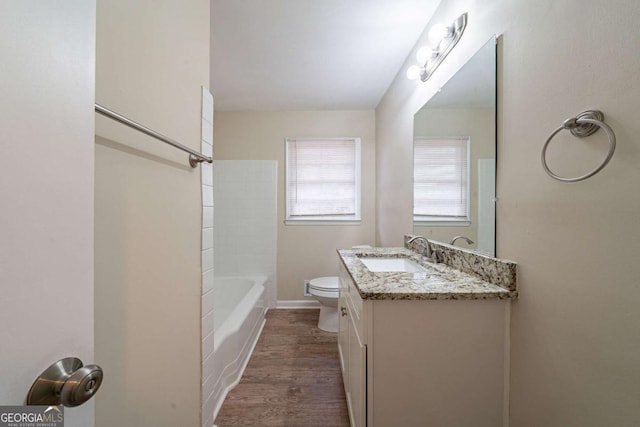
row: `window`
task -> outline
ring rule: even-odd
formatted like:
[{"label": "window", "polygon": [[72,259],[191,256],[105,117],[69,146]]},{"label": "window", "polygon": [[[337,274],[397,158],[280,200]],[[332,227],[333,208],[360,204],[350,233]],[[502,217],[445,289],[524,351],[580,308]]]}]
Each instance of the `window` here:
[{"label": "window", "polygon": [[469,137],[456,138],[418,139],[414,141],[414,222],[445,223],[457,222],[466,224],[470,221],[469,216],[469,151],[470,141]]},{"label": "window", "polygon": [[351,222],[360,220],[360,138],[286,138],[286,223],[296,223]]}]

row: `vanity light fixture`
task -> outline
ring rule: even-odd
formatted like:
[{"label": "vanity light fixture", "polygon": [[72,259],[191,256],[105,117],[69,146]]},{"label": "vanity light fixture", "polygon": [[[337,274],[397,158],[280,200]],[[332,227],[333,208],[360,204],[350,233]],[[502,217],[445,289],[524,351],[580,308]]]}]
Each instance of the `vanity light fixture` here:
[{"label": "vanity light fixture", "polygon": [[467,21],[467,13],[464,13],[453,21],[449,27],[442,24],[436,24],[429,30],[428,34],[429,46],[422,46],[416,53],[416,59],[420,65],[414,65],[409,68],[406,73],[407,77],[412,80],[419,78],[424,82],[429,78],[448,54],[459,41],[466,27]]}]

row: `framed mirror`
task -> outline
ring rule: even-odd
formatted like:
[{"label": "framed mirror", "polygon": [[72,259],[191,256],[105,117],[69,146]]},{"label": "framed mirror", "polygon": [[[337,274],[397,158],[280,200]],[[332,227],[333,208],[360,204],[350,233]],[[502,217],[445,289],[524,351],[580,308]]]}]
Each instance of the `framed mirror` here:
[{"label": "framed mirror", "polygon": [[414,116],[414,191],[413,234],[449,244],[457,237],[454,245],[495,257],[495,229],[496,125],[496,37],[485,44]]}]

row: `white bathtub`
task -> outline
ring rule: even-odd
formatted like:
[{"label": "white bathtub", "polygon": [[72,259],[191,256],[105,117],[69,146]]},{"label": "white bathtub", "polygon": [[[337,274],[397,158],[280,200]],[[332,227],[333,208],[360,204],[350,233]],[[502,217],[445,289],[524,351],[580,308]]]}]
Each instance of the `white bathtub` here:
[{"label": "white bathtub", "polygon": [[237,385],[247,364],[264,325],[267,308],[264,292],[266,277],[218,277],[214,278],[214,307],[213,311],[214,319],[214,336],[213,373],[211,378],[214,382],[212,397],[215,403],[213,417],[215,418],[228,392]]}]

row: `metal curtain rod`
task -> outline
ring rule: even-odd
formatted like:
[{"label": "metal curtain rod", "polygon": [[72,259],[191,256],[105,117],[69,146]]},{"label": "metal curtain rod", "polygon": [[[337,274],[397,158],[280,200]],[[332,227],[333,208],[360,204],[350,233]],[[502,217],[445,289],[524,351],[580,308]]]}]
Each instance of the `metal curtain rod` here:
[{"label": "metal curtain rod", "polygon": [[205,162],[212,163],[212,158],[204,155],[185,146],[174,140],[154,131],[107,108],[96,103],[95,106],[95,111],[120,123],[137,130],[181,150],[190,154],[189,159],[189,163],[194,169],[200,162]]}]

